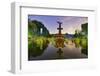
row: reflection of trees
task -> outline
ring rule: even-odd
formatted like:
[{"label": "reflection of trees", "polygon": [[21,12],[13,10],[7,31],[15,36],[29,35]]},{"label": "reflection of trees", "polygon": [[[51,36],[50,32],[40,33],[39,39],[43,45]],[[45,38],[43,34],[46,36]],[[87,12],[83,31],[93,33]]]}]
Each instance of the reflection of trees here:
[{"label": "reflection of trees", "polygon": [[81,51],[81,53],[88,55],[88,48],[82,48]]},{"label": "reflection of trees", "polygon": [[29,61],[31,57],[36,57],[42,55],[44,51],[48,46],[48,42],[49,43],[47,39],[45,38],[37,38],[33,39],[30,43],[29,41],[28,48],[28,55]]},{"label": "reflection of trees", "polygon": [[88,55],[88,43],[87,38],[75,38],[74,41],[76,49],[77,48],[81,47],[82,48],[81,51],[83,53],[87,55]]}]

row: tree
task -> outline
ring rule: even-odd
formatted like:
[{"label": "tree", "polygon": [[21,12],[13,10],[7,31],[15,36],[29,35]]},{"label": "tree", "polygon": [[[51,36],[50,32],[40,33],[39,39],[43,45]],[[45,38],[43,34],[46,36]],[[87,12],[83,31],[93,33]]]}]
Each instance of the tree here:
[{"label": "tree", "polygon": [[[48,36],[49,35],[49,31],[48,30],[44,25],[42,22],[35,20],[28,20],[28,32],[32,34],[32,35],[36,35],[40,36],[40,35],[44,36]],[[43,31],[41,35],[41,27]]]},{"label": "tree", "polygon": [[81,25],[82,31],[83,33],[88,34],[88,23],[83,24]]},{"label": "tree", "polygon": [[76,30],[75,31],[74,37],[78,37],[79,35],[79,30],[78,29]]}]

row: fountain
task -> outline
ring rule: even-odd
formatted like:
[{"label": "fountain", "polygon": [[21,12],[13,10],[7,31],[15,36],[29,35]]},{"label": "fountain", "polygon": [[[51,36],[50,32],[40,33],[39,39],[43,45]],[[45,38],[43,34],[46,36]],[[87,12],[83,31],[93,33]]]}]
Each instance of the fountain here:
[{"label": "fountain", "polygon": [[61,34],[61,30],[63,30],[63,28],[61,26],[62,23],[58,21],[57,23],[59,24],[59,28],[57,28],[58,32],[58,34],[56,34],[56,47],[59,48],[63,48],[64,46],[64,37],[62,33]]}]

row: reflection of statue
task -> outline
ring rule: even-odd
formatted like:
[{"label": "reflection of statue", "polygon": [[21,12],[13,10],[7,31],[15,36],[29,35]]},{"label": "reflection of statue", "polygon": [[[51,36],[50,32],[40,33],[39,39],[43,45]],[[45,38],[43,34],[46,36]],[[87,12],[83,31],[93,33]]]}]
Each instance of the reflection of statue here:
[{"label": "reflection of statue", "polygon": [[62,53],[63,55],[63,52],[60,47],[59,50],[57,52],[59,58],[62,58],[63,57]]},{"label": "reflection of statue", "polygon": [[59,22],[58,21],[59,27],[60,28],[57,28],[59,32],[58,33],[56,36],[56,47],[61,48],[65,47],[64,46],[64,38],[61,32],[61,30],[64,28],[61,28],[61,24],[63,23]]}]

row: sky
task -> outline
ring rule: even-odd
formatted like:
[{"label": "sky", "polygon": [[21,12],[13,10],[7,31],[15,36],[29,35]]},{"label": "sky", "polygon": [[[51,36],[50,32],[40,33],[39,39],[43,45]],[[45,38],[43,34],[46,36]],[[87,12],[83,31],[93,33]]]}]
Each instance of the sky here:
[{"label": "sky", "polygon": [[59,26],[57,22],[58,21],[62,22],[62,26],[61,27],[63,28],[62,33],[63,34],[67,33],[72,34],[76,33],[75,32],[75,30],[81,30],[81,24],[87,23],[88,22],[88,18],[87,17],[73,16],[54,16],[40,15],[28,15],[28,19],[32,20],[36,20],[42,22],[47,29],[49,30],[50,34],[54,34],[58,33],[58,30],[57,29]]}]

